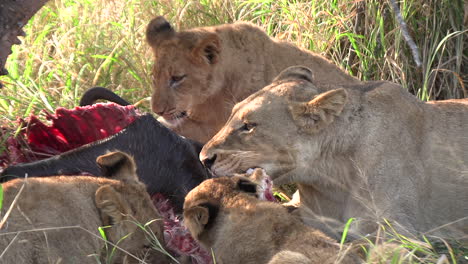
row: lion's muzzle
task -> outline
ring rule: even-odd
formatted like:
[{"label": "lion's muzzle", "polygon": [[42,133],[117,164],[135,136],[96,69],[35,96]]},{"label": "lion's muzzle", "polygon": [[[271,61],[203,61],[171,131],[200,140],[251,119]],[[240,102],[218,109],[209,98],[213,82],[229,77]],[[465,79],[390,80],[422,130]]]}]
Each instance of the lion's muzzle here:
[{"label": "lion's muzzle", "polygon": [[210,156],[202,156],[202,154],[200,154],[200,159],[203,164],[206,168],[211,169],[211,168],[215,161],[217,157],[216,153]]}]

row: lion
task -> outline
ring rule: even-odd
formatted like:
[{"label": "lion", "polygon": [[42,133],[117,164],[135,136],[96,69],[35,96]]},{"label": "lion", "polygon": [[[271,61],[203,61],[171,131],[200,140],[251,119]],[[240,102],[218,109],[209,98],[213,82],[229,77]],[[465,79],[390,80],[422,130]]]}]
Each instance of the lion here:
[{"label": "lion", "polygon": [[349,75],[323,57],[319,55],[285,42],[280,41],[270,38],[263,30],[251,23],[241,22],[210,27],[200,27],[178,32],[162,17],[157,17],[151,21],[147,27],[146,35],[147,41],[154,52],[155,61],[152,72],[153,83],[152,110],[160,116],[160,121],[177,133],[193,140],[205,143],[222,127],[227,120],[234,105],[268,84],[283,70],[290,66],[302,64],[308,66],[316,72],[318,82],[339,84],[360,83],[359,80]]},{"label": "lion", "polygon": [[[136,174],[136,168],[133,158],[122,152],[111,152],[97,158],[97,163],[101,166],[103,174],[113,179],[87,176],[64,176],[37,178],[17,179],[3,184],[4,198],[2,216],[8,220],[0,228],[0,263],[96,263],[97,258],[103,263],[140,263],[137,259],[142,259],[149,263],[170,263],[168,257],[161,252],[165,249],[154,247],[155,243],[164,243],[162,218],[154,207],[144,184],[139,181]],[[101,226],[106,238],[111,244],[105,243],[98,230]],[[114,245],[118,245],[118,249],[114,249]],[[150,238],[159,240],[153,242]]]},{"label": "lion", "polygon": [[360,263],[359,259],[345,250],[341,251],[339,244],[319,231],[306,226],[298,219],[291,216],[281,204],[259,200],[258,186],[247,178],[239,176],[214,178],[206,180],[194,189],[186,196],[184,204],[184,222],[193,237],[205,247],[212,250],[216,263],[250,263],[289,264],[302,263],[306,264],[343,263]]},{"label": "lion", "polygon": [[383,221],[390,220],[394,227],[405,234],[421,234],[465,239],[468,231],[468,99],[422,102],[398,85],[390,82],[380,81],[356,85],[321,84],[314,80],[312,71],[306,67],[297,66],[286,69],[271,84],[237,104],[225,126],[205,145],[200,154],[201,161],[218,176],[232,175],[254,167],[263,167],[276,185],[292,182],[297,182],[302,210],[301,217],[307,223],[315,227],[314,217],[307,217],[311,213],[335,220],[341,225],[351,218],[357,218],[351,229],[359,235],[372,234]]}]

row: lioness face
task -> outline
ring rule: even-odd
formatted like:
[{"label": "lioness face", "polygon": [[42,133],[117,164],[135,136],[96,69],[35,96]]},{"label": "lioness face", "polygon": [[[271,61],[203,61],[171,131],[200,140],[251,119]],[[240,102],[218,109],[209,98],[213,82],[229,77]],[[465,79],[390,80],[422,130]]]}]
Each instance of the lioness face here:
[{"label": "lioness face", "polygon": [[162,117],[162,122],[171,129],[176,127],[189,118],[196,121],[199,117],[195,116],[190,110],[199,104],[204,103],[209,96],[216,92],[212,89],[214,80],[213,76],[216,62],[217,64],[220,45],[218,36],[212,33],[200,31],[184,32],[177,33],[163,17],[157,17],[150,22],[147,29],[147,40],[153,49],[155,61],[152,73],[153,83],[152,110]]},{"label": "lioness face", "polygon": [[235,106],[228,121],[222,129],[205,145],[200,154],[200,160],[218,176],[230,175],[234,173],[241,173],[252,167],[262,167],[278,184],[293,170],[298,169],[297,164],[304,166],[306,162],[298,159],[315,160],[320,154],[319,137],[323,136],[323,129],[333,121],[334,117],[340,114],[346,101],[346,92],[342,89],[334,90],[320,94],[312,82],[312,72],[306,67],[291,67],[282,72],[271,85],[252,95]]},{"label": "lioness face", "polygon": [[[262,167],[272,176],[280,174],[284,174],[295,167],[295,154],[291,147],[292,142],[291,140],[298,132],[288,111],[287,99],[277,95],[264,91],[260,91],[235,106],[231,116],[226,124],[204,147],[200,155],[201,160],[218,176],[225,176],[245,172],[247,169],[255,167]],[[213,165],[210,164],[210,160],[213,160]]]}]

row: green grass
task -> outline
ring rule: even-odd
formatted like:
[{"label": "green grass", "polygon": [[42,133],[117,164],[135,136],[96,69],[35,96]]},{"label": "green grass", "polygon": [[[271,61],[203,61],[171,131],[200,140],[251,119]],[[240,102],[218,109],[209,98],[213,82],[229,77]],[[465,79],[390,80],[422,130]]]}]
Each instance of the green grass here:
[{"label": "green grass", "polygon": [[[156,221],[160,220],[162,219],[154,219],[144,224],[140,223],[134,219],[130,220],[124,220],[129,222],[135,225],[144,232],[147,240],[149,242],[152,249],[160,252],[170,258],[173,263],[179,263],[179,261],[166,250],[159,240],[156,234],[149,227],[149,225]],[[110,228],[112,226],[104,226],[98,228],[99,233],[103,241],[105,241],[105,251],[106,255],[104,258],[107,263],[113,263],[113,258],[117,250],[121,250],[128,255],[130,253],[119,247],[119,243],[128,238],[132,234],[126,234],[121,238],[114,244],[108,240],[105,231],[106,228]],[[98,256],[96,256],[97,263],[100,263]],[[142,259],[138,261],[143,261]],[[133,255],[130,257],[134,257]]]},{"label": "green grass", "polygon": [[[366,263],[381,263],[398,264],[403,263],[407,264],[418,263],[430,263],[447,264],[466,263],[468,260],[468,248],[460,242],[455,240],[449,241],[434,237],[428,238],[424,236],[420,237],[412,236],[411,237],[405,236],[397,232],[390,222],[384,220],[384,224],[379,224],[378,230],[373,236],[361,238],[353,242],[357,252],[368,261]],[[351,224],[349,220],[345,229]],[[343,231],[343,240],[345,235]]]}]

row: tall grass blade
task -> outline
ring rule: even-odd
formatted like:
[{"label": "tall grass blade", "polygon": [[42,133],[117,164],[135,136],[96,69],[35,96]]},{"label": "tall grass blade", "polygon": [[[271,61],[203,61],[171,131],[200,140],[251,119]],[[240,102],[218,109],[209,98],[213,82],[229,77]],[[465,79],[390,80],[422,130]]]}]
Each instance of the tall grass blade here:
[{"label": "tall grass blade", "polygon": [[340,243],[340,249],[342,248],[346,240],[349,230],[350,227],[352,223],[355,219],[356,218],[350,218],[346,223],[344,228],[343,231],[342,237]]}]

